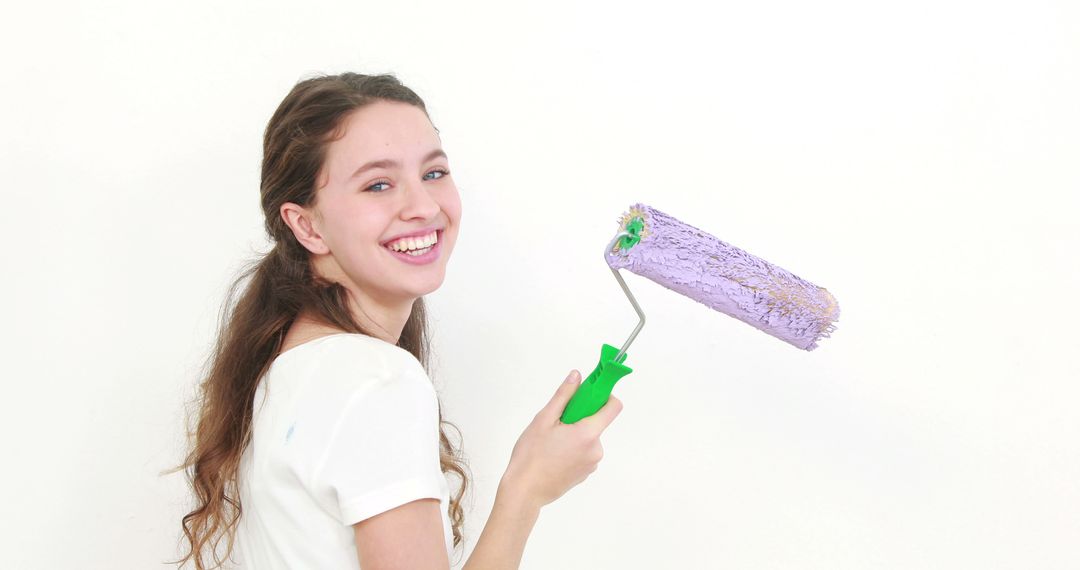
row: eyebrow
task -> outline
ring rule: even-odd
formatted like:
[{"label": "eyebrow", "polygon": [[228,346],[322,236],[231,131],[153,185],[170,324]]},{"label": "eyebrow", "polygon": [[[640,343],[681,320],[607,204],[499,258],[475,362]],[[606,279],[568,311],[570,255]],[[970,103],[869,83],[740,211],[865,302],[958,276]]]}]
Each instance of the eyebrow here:
[{"label": "eyebrow", "polygon": [[[378,159],[367,163],[361,166],[351,175],[349,179],[355,178],[367,170],[377,168],[396,168],[401,166],[399,162],[389,159]],[[438,157],[448,158],[445,152],[441,148],[434,150],[424,157],[422,162],[427,162]]]}]

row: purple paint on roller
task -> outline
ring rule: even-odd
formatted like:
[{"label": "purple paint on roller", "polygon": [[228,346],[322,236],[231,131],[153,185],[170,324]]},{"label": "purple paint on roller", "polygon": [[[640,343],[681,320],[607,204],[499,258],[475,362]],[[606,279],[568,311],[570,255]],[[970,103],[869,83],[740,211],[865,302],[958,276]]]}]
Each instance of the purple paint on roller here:
[{"label": "purple paint on roller", "polygon": [[723,313],[733,317],[804,350],[815,350],[818,340],[831,336],[840,313],[838,303],[828,291],[785,270],[649,206],[639,203],[633,205],[619,220],[621,232],[637,216],[644,221],[639,242],[626,249],[621,248],[621,240],[605,256],[610,267],[628,270]]}]

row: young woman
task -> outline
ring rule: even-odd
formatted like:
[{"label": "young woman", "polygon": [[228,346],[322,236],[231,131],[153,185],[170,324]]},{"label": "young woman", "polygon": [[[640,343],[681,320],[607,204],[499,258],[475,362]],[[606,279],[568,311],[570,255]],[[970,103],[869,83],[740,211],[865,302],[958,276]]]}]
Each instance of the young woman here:
[{"label": "young woman", "polygon": [[[197,570],[222,567],[237,545],[246,569],[448,569],[451,551],[462,542],[463,510],[460,502],[467,486],[466,467],[444,432],[440,403],[427,372],[427,326],[423,296],[440,287],[460,229],[461,204],[441,141],[422,100],[393,76],[346,73],[299,81],[281,103],[265,130],[260,199],[273,249],[234,281],[228,300],[244,280],[251,278],[235,305],[226,304],[217,343],[201,386],[193,445],[183,465],[198,503],[181,521],[190,550],[177,564],[193,561]],[[623,407],[614,396],[600,412],[569,426],[558,419],[581,379],[575,369],[519,437],[499,485],[492,512],[464,569],[470,570],[518,568],[526,541],[541,509],[593,473],[603,455],[599,437]],[[453,471],[462,481],[451,500],[445,474]],[[223,536],[228,538],[224,556],[217,550]]]}]

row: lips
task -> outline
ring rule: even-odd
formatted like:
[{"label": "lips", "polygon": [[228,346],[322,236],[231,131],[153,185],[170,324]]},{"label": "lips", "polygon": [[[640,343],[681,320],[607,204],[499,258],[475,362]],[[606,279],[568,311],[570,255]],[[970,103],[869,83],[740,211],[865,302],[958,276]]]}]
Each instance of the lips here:
[{"label": "lips", "polygon": [[397,235],[379,243],[385,247],[389,244],[401,238],[420,237],[428,235],[435,231],[439,232],[437,237],[441,238],[443,227],[430,227],[411,232]]},{"label": "lips", "polygon": [[426,265],[432,263],[440,257],[443,244],[441,237],[442,230],[436,230],[440,237],[434,245],[430,247],[426,253],[419,255],[414,255],[402,252],[396,251],[390,248],[385,248],[391,255],[408,264],[415,265]]}]

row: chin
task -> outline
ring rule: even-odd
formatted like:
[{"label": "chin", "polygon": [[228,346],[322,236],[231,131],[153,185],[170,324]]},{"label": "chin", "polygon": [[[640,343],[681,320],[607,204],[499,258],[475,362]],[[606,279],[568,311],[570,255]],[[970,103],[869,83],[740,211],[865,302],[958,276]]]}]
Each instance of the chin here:
[{"label": "chin", "polygon": [[410,295],[416,298],[430,294],[438,290],[442,286],[443,280],[441,276],[439,279],[426,286],[410,291]]}]

